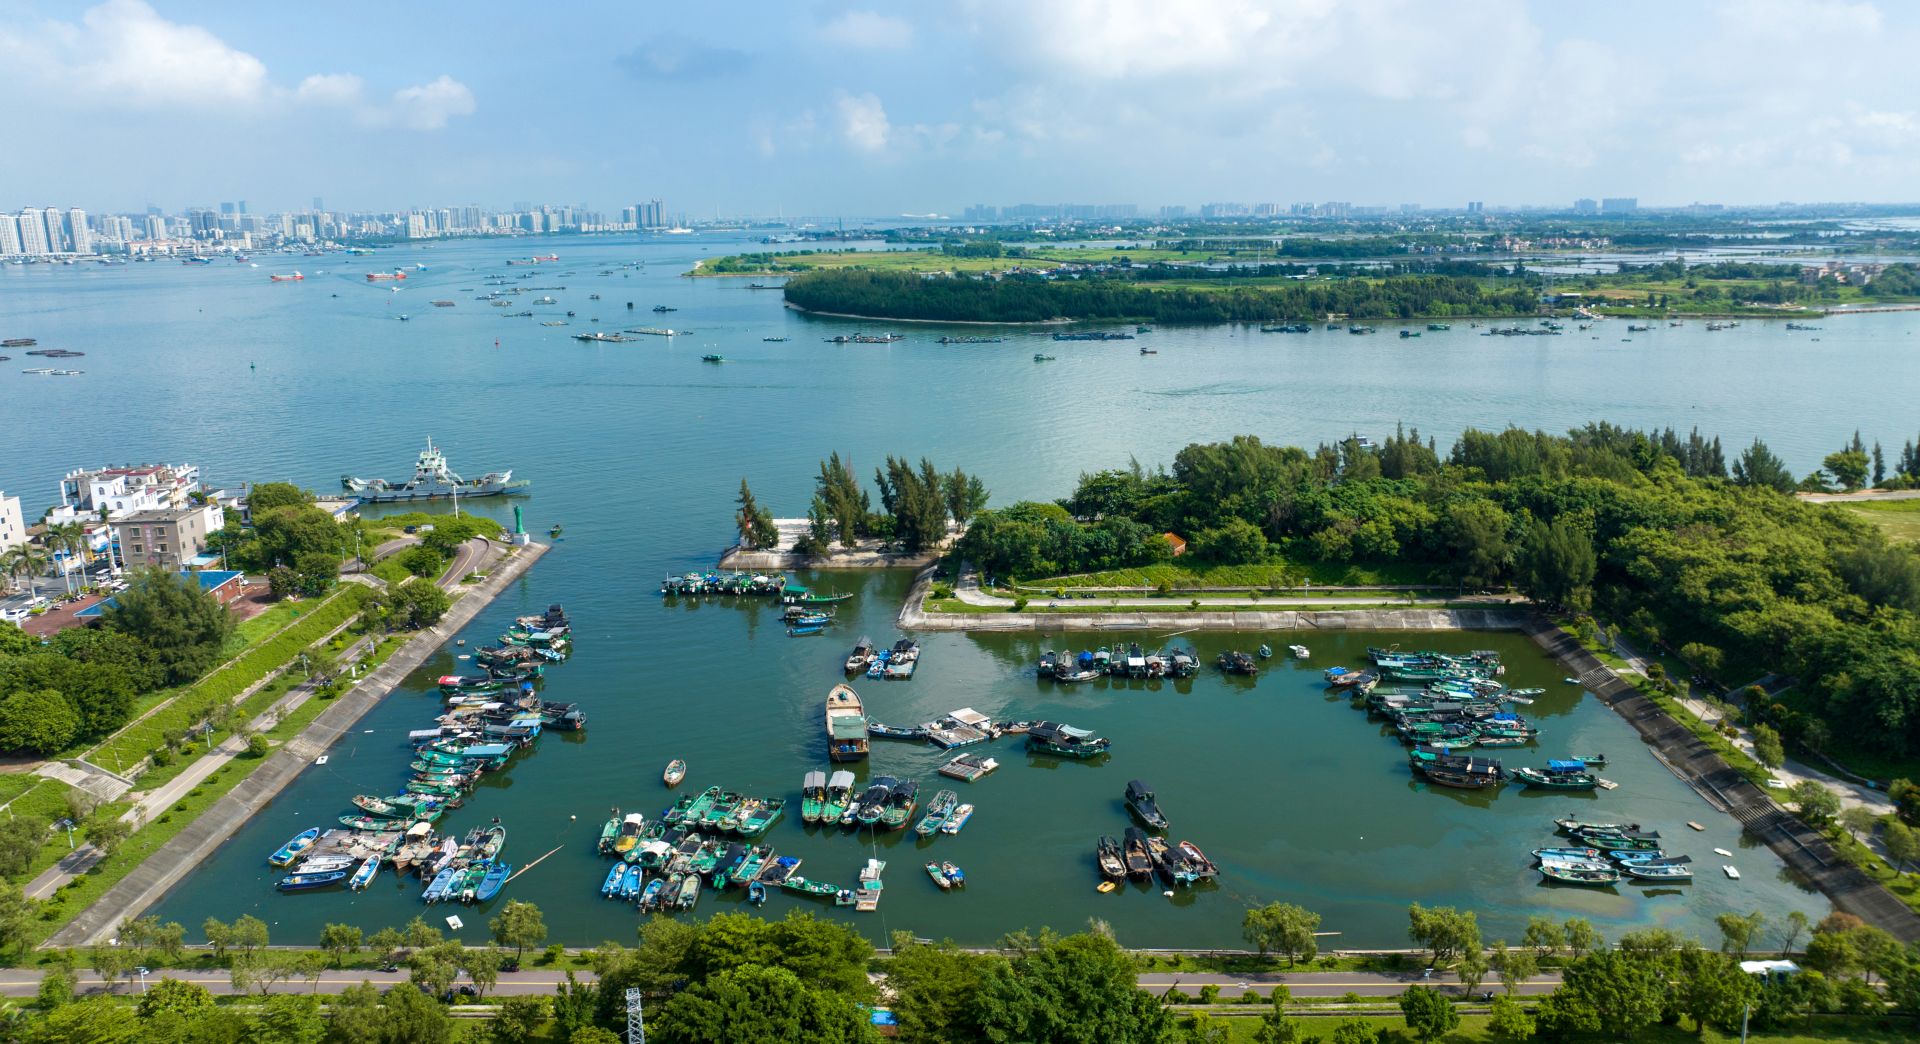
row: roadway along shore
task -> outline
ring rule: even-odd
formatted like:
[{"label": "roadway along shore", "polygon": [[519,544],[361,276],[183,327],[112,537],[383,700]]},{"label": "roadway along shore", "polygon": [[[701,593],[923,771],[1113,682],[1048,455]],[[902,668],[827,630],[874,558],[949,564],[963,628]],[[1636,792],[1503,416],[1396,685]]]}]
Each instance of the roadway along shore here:
[{"label": "roadway along shore", "polygon": [[[110,938],[123,919],[138,917],[205,859],[419,666],[546,553],[548,545],[532,543],[511,553],[481,582],[466,588],[439,624],[408,639],[407,644],[348,691],[339,696],[309,726],[268,758],[261,766],[48,940],[47,946],[83,946]],[[465,556],[454,564],[470,570],[478,562]],[[462,574],[448,571],[455,584]]]}]

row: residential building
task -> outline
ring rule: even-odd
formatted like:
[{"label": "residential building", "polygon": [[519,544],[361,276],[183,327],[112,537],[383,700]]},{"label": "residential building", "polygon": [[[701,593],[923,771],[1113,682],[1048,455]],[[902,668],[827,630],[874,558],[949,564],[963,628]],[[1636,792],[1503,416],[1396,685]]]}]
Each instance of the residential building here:
[{"label": "residential building", "polygon": [[[222,605],[228,604],[245,594],[244,575],[237,570],[210,570],[180,571],[182,577],[192,580],[204,592],[209,594]],[[111,597],[75,612],[74,619],[82,623],[92,623],[101,618],[106,610],[117,606],[117,599]]]},{"label": "residential building", "polygon": [[20,252],[27,255],[44,255],[50,253],[52,249],[48,242],[43,212],[38,208],[29,207],[21,209],[17,218]]},{"label": "residential building", "polygon": [[1630,214],[1636,212],[1638,205],[1637,198],[1629,197],[1611,197],[1600,200],[1600,212],[1606,214]]},{"label": "residential building", "polygon": [[1481,201],[1469,201],[1466,206],[1466,210],[1469,215],[1478,215],[1484,213],[1484,203]]},{"label": "residential building", "polygon": [[148,566],[177,570],[210,563],[203,560],[209,535],[225,526],[224,513],[218,501],[175,508],[138,511],[114,520],[113,530],[121,561],[130,568]]},{"label": "residential building", "polygon": [[8,497],[0,490],[0,554],[26,543],[27,537],[20,497],[16,496]]},{"label": "residential building", "polygon": [[10,214],[0,214],[0,256],[23,254],[19,232],[18,218]]},{"label": "residential building", "polygon": [[192,494],[200,490],[200,468],[196,465],[143,464],[93,470],[78,469],[62,477],[59,493],[61,503],[47,516],[51,522],[98,519],[103,510],[111,520],[136,512],[184,508],[194,502]]},{"label": "residential building", "polygon": [[1585,215],[1597,214],[1600,206],[1596,200],[1589,198],[1581,198],[1574,201],[1573,206],[1574,212]]},{"label": "residential building", "polygon": [[663,202],[657,198],[635,205],[637,228],[663,228],[667,226]]},{"label": "residential building", "polygon": [[87,223],[85,210],[71,207],[64,216],[66,245],[69,250],[75,253],[86,254],[92,253],[91,233]]}]

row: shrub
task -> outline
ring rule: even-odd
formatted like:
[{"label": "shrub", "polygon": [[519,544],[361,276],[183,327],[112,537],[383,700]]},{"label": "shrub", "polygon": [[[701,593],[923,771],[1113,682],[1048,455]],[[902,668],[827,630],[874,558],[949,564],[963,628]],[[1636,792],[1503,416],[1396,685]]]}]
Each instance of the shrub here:
[{"label": "shrub", "polygon": [[1024,610],[1028,603],[1028,599],[1023,596],[1018,596],[1013,600],[1012,607],[1012,611],[1016,612],[1020,612]]}]

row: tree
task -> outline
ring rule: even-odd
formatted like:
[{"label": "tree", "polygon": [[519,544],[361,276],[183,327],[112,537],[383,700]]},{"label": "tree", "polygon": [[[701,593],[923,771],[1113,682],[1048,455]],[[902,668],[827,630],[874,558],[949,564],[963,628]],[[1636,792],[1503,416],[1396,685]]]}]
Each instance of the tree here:
[{"label": "tree", "polygon": [[396,559],[401,567],[415,577],[431,580],[439,576],[446,566],[446,558],[433,548],[422,545],[416,545],[400,552]]},{"label": "tree", "polygon": [[1785,463],[1767,447],[1763,441],[1756,438],[1753,444],[1736,459],[1732,468],[1734,481],[1742,486],[1771,488],[1783,493],[1791,493],[1797,485]]},{"label": "tree", "polygon": [[51,754],[67,746],[81,733],[82,719],[73,702],[60,693],[48,688],[15,692],[0,699],[0,749],[38,754]]},{"label": "tree", "polygon": [[407,940],[399,930],[388,926],[377,931],[367,939],[367,946],[373,951],[380,954],[383,963],[393,962],[400,950],[407,946]]},{"label": "tree", "polygon": [[748,964],[696,981],[669,1000],[649,1028],[649,1036],[667,1044],[685,1044],[729,1040],[801,1040],[831,1044],[871,1040],[872,1034],[865,1011],[850,996],[806,982],[785,968]]},{"label": "tree", "polygon": [[452,1020],[443,1005],[411,986],[397,986],[386,992],[384,1008],[385,1025],[384,1040],[396,1044],[450,1044],[453,1038]]},{"label": "tree", "polygon": [[1808,919],[1804,913],[1798,910],[1791,910],[1783,922],[1780,949],[1780,953],[1783,957],[1790,952],[1798,938],[1807,931]]},{"label": "tree", "polygon": [[289,482],[266,482],[252,485],[247,492],[247,506],[249,512],[256,515],[279,508],[312,505],[316,499],[313,493]]},{"label": "tree", "polygon": [[1735,954],[1743,960],[1765,922],[1765,914],[1757,910],[1745,915],[1729,912],[1720,913],[1714,920],[1722,935],[1721,952]]},{"label": "tree", "polygon": [[483,949],[467,949],[461,960],[461,965],[474,985],[477,997],[484,998],[486,992],[497,985],[501,967],[504,962],[504,952],[491,946]]},{"label": "tree", "polygon": [[282,599],[300,594],[301,579],[299,574],[290,566],[275,566],[266,571],[269,593],[274,599]]},{"label": "tree", "polygon": [[1844,807],[1839,813],[1838,822],[1849,834],[1857,838],[1864,836],[1871,837],[1878,823],[1878,818],[1871,809],[1861,806]]},{"label": "tree", "polygon": [[1763,765],[1770,768],[1778,768],[1784,763],[1785,757],[1784,747],[1780,734],[1773,727],[1761,722],[1753,727],[1753,742],[1756,759]]},{"label": "tree", "polygon": [[1538,959],[1546,959],[1566,944],[1566,935],[1560,925],[1545,916],[1537,915],[1530,915],[1523,937],[1523,944],[1531,948]]},{"label": "tree", "polygon": [[1003,966],[996,967],[982,993],[981,1018],[985,1040],[993,1042],[1032,1041],[1111,1042],[1115,1044],[1142,1044],[1163,1039],[1171,1026],[1170,1015],[1157,999],[1137,988],[1132,960],[1108,935],[1090,932],[1064,937],[1042,936]]},{"label": "tree", "polygon": [[173,1012],[190,1017],[215,1007],[216,1003],[212,995],[204,986],[170,977],[162,977],[139,996],[137,1011],[142,1019],[149,1019],[162,1012]]},{"label": "tree", "polygon": [[1538,959],[1534,951],[1524,948],[1510,949],[1505,941],[1501,940],[1494,945],[1490,962],[1494,971],[1501,981],[1504,992],[1511,996],[1518,987],[1532,978],[1538,971]]},{"label": "tree", "polygon": [[1920,860],[1920,838],[1913,829],[1896,819],[1890,819],[1885,825],[1882,831],[1882,839],[1889,856],[1893,861],[1896,869],[1902,869]]},{"label": "tree", "polygon": [[1792,785],[1785,796],[1799,816],[1813,826],[1820,826],[1837,814],[1841,807],[1839,797],[1825,786],[1813,780],[1801,780]]},{"label": "tree", "polygon": [[61,1006],[45,1014],[27,1038],[36,1044],[134,1044],[142,1039],[142,1029],[137,1015],[133,1008],[116,1004],[107,997],[95,996]]},{"label": "tree", "polygon": [[764,550],[775,548],[778,544],[779,534],[770,511],[758,505],[748,485],[747,480],[742,477],[738,502],[739,506],[735,519],[741,545],[755,549]]},{"label": "tree", "polygon": [[132,825],[124,820],[111,809],[103,808],[95,810],[81,825],[86,841],[104,854],[111,854],[132,832]]},{"label": "tree", "polygon": [[25,581],[28,592],[38,593],[35,578],[46,573],[49,559],[46,554],[34,545],[22,543],[14,546],[0,555],[0,567],[8,577]]},{"label": "tree", "polygon": [[1452,907],[1427,908],[1418,903],[1409,906],[1409,938],[1431,953],[1431,963],[1449,959],[1468,949],[1479,949],[1480,943],[1476,915],[1470,911],[1463,913]]},{"label": "tree", "polygon": [[909,936],[904,945],[896,945],[887,966],[886,988],[893,998],[891,1006],[899,1023],[901,1039],[928,1044],[957,1044],[982,1039],[978,1007],[988,974],[1003,961],[1000,957],[964,952],[951,945],[932,945],[915,942]]},{"label": "tree", "polygon": [[457,941],[449,941],[416,951],[408,957],[409,981],[436,999],[446,994],[459,973],[465,950]]},{"label": "tree", "polygon": [[1448,507],[1446,517],[1447,541],[1453,562],[1463,585],[1475,588],[1493,587],[1502,582],[1511,563],[1514,551],[1509,537],[1511,520],[1506,511],[1491,501],[1475,499],[1458,501]]},{"label": "tree", "polygon": [[1566,968],[1562,984],[1541,1004],[1538,1019],[1540,1028],[1557,1034],[1576,1032],[1600,1032],[1610,1039],[1623,1040],[1659,1019],[1666,1001],[1666,988],[1658,962],[1643,956],[1617,951],[1599,950],[1578,959]]},{"label": "tree", "polygon": [[1535,1022],[1520,1003],[1510,996],[1504,994],[1494,998],[1486,1027],[1489,1033],[1498,1040],[1510,1042],[1521,1042],[1533,1038],[1536,1029]]},{"label": "tree", "polygon": [[989,499],[989,492],[980,478],[964,474],[959,468],[945,479],[944,492],[948,513],[956,523],[965,524],[972,515],[985,507]]},{"label": "tree", "polygon": [[509,900],[490,922],[489,926],[494,940],[503,946],[514,947],[516,959],[523,958],[526,950],[540,945],[547,935],[541,911],[531,902]]},{"label": "tree", "polygon": [[1353,1017],[1344,1018],[1334,1028],[1328,1039],[1331,1044],[1377,1044],[1380,1038],[1379,1032],[1363,1019]]},{"label": "tree", "polygon": [[1486,954],[1480,947],[1476,946],[1462,952],[1455,964],[1454,969],[1462,988],[1462,992],[1469,995],[1477,991],[1489,970],[1490,963]]},{"label": "tree", "polygon": [[1415,985],[1407,988],[1398,1000],[1408,1028],[1422,1041],[1431,1041],[1457,1028],[1460,1019],[1451,1002],[1435,990]]},{"label": "tree", "polygon": [[103,626],[141,641],[151,652],[165,684],[181,684],[198,676],[211,666],[233,626],[230,614],[211,594],[201,590],[198,581],[154,568],[135,571],[128,577],[128,588],[116,594],[113,606],[102,612]]},{"label": "tree", "polygon": [[1866,483],[1869,471],[1869,460],[1864,452],[1848,449],[1827,455],[1823,460],[1823,468],[1846,492],[1853,492],[1863,487]]},{"label": "tree", "polygon": [[253,1016],[248,1032],[248,1044],[318,1044],[326,1035],[326,1023],[321,1014],[315,997],[283,994],[265,998],[261,1010]]},{"label": "tree", "polygon": [[614,1032],[598,1026],[588,1025],[575,1030],[567,1039],[567,1044],[621,1044],[622,1040],[620,1036]]},{"label": "tree", "polygon": [[1253,1032],[1254,1044],[1296,1044],[1300,1039],[1300,1027],[1297,1020],[1288,1014],[1282,1005],[1272,1005],[1261,1017],[1260,1023]]},{"label": "tree", "polygon": [[389,603],[390,620],[398,629],[421,630],[437,624],[451,607],[451,600],[447,593],[435,584],[422,581],[414,581],[390,590],[384,596]]},{"label": "tree", "polygon": [[1597,561],[1591,537],[1585,530],[1563,518],[1544,524],[1537,522],[1529,528],[1519,554],[1519,581],[1521,589],[1530,599],[1549,605],[1584,608],[1591,598],[1591,586],[1597,571]]},{"label": "tree", "polygon": [[1709,1024],[1728,1030],[1738,1025],[1745,1007],[1754,997],[1756,990],[1755,980],[1740,969],[1734,958],[1689,944],[1679,950],[1673,963],[1673,1008],[1694,1020],[1697,1030],[1703,1032]]},{"label": "tree", "polygon": [[1602,945],[1601,937],[1590,922],[1584,918],[1569,918],[1564,925],[1564,937],[1568,948],[1577,959]]},{"label": "tree", "polygon": [[600,986],[593,983],[580,983],[572,970],[566,972],[566,981],[556,984],[556,995],[553,1005],[554,1019],[560,1031],[569,1035],[590,1022],[600,993]]},{"label": "tree", "polygon": [[1267,538],[1258,527],[1243,519],[1233,518],[1216,527],[1201,530],[1195,536],[1193,542],[1195,555],[1205,560],[1225,564],[1250,564],[1265,561],[1269,552]]},{"label": "tree", "polygon": [[502,998],[491,1025],[491,1038],[494,1044],[530,1044],[551,1020],[551,1000],[540,996],[508,996]]},{"label": "tree", "polygon": [[1264,956],[1270,952],[1285,954],[1291,967],[1297,960],[1312,961],[1317,954],[1315,933],[1321,921],[1320,916],[1296,905],[1275,902],[1262,907],[1249,909],[1243,919],[1243,937]]},{"label": "tree", "polygon": [[320,939],[321,948],[332,955],[335,967],[340,967],[346,955],[359,952],[363,939],[363,930],[356,926],[328,923],[323,928]]}]

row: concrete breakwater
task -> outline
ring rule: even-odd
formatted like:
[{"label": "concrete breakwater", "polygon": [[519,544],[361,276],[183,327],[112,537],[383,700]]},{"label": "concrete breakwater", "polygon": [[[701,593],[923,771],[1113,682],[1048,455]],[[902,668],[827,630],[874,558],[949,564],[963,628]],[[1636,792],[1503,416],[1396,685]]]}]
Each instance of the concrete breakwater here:
[{"label": "concrete breakwater", "polygon": [[272,754],[269,759],[47,941],[50,947],[89,945],[111,937],[123,919],[136,918],[201,863],[407,677],[546,553],[548,545],[531,543],[498,564],[481,583],[469,587],[437,625],[412,636],[403,647],[346,693],[342,694],[304,730]]}]

